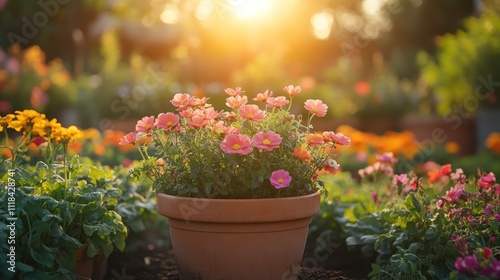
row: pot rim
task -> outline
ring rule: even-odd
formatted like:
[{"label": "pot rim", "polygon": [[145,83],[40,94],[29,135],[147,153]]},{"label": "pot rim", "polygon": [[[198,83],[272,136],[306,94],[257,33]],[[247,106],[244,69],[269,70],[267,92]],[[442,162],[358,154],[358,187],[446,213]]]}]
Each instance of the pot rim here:
[{"label": "pot rim", "polygon": [[193,222],[236,223],[271,222],[289,220],[295,220],[309,218],[316,214],[319,210],[320,204],[320,191],[315,193],[301,196],[278,198],[246,199],[220,199],[200,198],[182,197],[169,195],[162,193],[157,193],[157,211],[168,218]]}]

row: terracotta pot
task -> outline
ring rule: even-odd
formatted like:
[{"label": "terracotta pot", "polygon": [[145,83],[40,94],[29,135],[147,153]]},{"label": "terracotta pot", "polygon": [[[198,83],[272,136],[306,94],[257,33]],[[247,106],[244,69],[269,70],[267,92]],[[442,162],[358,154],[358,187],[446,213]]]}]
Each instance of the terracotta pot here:
[{"label": "terracotta pot", "polygon": [[81,280],[88,279],[92,279],[93,270],[95,261],[95,257],[88,257],[87,252],[88,244],[84,244],[83,246],[75,250],[76,254],[76,260],[74,268],[77,276],[77,279]]},{"label": "terracotta pot", "polygon": [[303,255],[309,226],[312,216],[318,212],[320,203],[320,193],[299,197],[263,199],[200,199],[171,196],[159,193],[157,201],[157,208],[159,213],[167,217],[174,252],[182,279],[224,280],[261,280],[292,279],[298,271]]}]

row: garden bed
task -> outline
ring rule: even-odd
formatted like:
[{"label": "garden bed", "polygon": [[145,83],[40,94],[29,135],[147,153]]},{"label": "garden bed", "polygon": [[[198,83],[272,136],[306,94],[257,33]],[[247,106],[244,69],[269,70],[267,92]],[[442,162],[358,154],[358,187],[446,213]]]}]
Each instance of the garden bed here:
[{"label": "garden bed", "polygon": [[[132,253],[124,253],[116,252],[111,255],[109,259],[107,273],[105,279],[135,279],[133,280],[148,279],[176,280],[180,279],[172,250],[150,246],[149,248],[142,248]],[[297,280],[315,280],[346,279],[367,279],[359,276],[359,271],[356,275],[355,270],[351,271],[347,271],[329,270],[321,268],[313,269],[301,267]]]}]

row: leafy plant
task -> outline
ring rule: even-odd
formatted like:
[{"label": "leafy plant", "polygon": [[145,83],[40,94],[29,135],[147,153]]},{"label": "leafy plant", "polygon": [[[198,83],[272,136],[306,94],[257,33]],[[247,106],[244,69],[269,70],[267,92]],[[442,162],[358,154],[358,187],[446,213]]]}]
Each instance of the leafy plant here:
[{"label": "leafy plant", "polygon": [[[320,100],[308,100],[303,104],[309,115],[303,125],[301,116],[296,117],[289,112],[293,97],[301,92],[301,88],[290,85],[284,88],[290,97],[288,101],[285,96],[273,97],[269,90],[258,94],[255,100],[262,102],[266,109],[261,109],[256,105],[247,105],[248,97],[242,94],[241,88],[224,90],[229,96],[226,100],[231,112],[216,111],[211,105],[207,104],[207,98],[200,99],[187,94],[176,94],[170,103],[178,108],[179,114],[169,112],[143,118],[137,122],[136,131],[125,135],[122,139],[123,145],[136,145],[143,156],[142,166],[134,171],[134,175],[153,178],[155,190],[173,195],[218,198],[257,198],[299,196],[316,192],[322,187],[322,182],[316,171],[335,172],[339,165],[334,159],[333,148],[337,145],[350,145],[350,139],[341,133],[335,133],[331,131],[316,134],[312,132],[311,120],[314,116],[325,117],[328,106]],[[151,142],[157,152],[151,157],[149,148]]]},{"label": "leafy plant", "polygon": [[465,276],[478,275],[486,271],[483,275],[499,277],[499,272],[487,264],[496,262],[490,259],[484,266],[472,266],[462,265],[463,259],[473,255],[478,249],[491,248],[492,256],[498,256],[498,242],[495,237],[500,232],[500,208],[498,201],[500,194],[500,188],[493,173],[480,172],[476,177],[467,178],[462,170],[451,171],[451,165],[444,165],[438,171],[429,173],[428,179],[422,178],[418,179],[415,175],[385,173],[387,180],[385,193],[391,194],[382,210],[359,218],[357,222],[347,225],[349,237],[346,241],[350,244],[361,244],[373,249],[372,253],[377,253],[377,259],[368,277],[375,279],[400,279],[408,277],[412,279],[443,279],[451,276],[460,278]]},{"label": "leafy plant", "polygon": [[[2,230],[6,230],[7,218],[16,215],[16,227],[17,277],[52,279],[60,279],[64,276],[74,278],[75,249],[88,243],[87,256],[94,256],[101,252],[107,257],[116,248],[124,250],[127,229],[118,213],[114,210],[118,204],[120,196],[112,175],[105,172],[101,166],[87,159],[82,160],[77,156],[67,159],[68,145],[80,136],[81,132],[75,127],[63,128],[55,119],[48,121],[44,115],[32,110],[25,110],[0,118],[0,126],[6,135],[6,145],[1,147],[10,151],[10,158],[2,161],[1,168],[0,198],[5,202],[12,198],[12,193],[15,193],[15,211],[9,208],[7,203],[3,203],[0,212]],[[27,151],[36,143],[44,159],[32,165]],[[22,139],[10,146],[8,128],[22,133]],[[14,277],[13,273],[3,270],[6,278]],[[15,181],[15,187],[8,185],[10,181]],[[1,255],[4,264],[6,255]]]},{"label": "leafy plant", "polygon": [[494,88],[499,86],[497,82],[500,77],[500,72],[496,66],[500,63],[500,20],[499,16],[500,8],[500,1],[490,1],[481,17],[471,17],[465,20],[464,24],[465,28],[456,32],[456,34],[447,34],[439,38],[437,56],[435,60],[425,53],[420,53],[418,59],[423,69],[423,76],[430,87],[435,93],[436,102],[438,111],[441,115],[456,114],[462,115],[472,113],[479,107],[500,108],[500,94]]}]

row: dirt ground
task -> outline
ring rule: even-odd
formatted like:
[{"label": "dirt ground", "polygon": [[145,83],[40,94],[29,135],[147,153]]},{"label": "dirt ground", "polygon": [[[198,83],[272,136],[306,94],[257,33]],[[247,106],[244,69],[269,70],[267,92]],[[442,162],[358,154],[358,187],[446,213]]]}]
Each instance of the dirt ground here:
[{"label": "dirt ground", "polygon": [[[139,249],[133,253],[124,253],[116,252],[111,255],[108,260],[108,264],[107,273],[104,279],[126,280],[156,279],[160,280],[180,280],[172,250],[149,248],[151,249]],[[321,269],[311,269],[302,267],[297,279],[300,280],[315,280],[346,279],[365,279],[367,278],[359,275],[362,274],[367,275],[360,271],[345,271]]]}]

